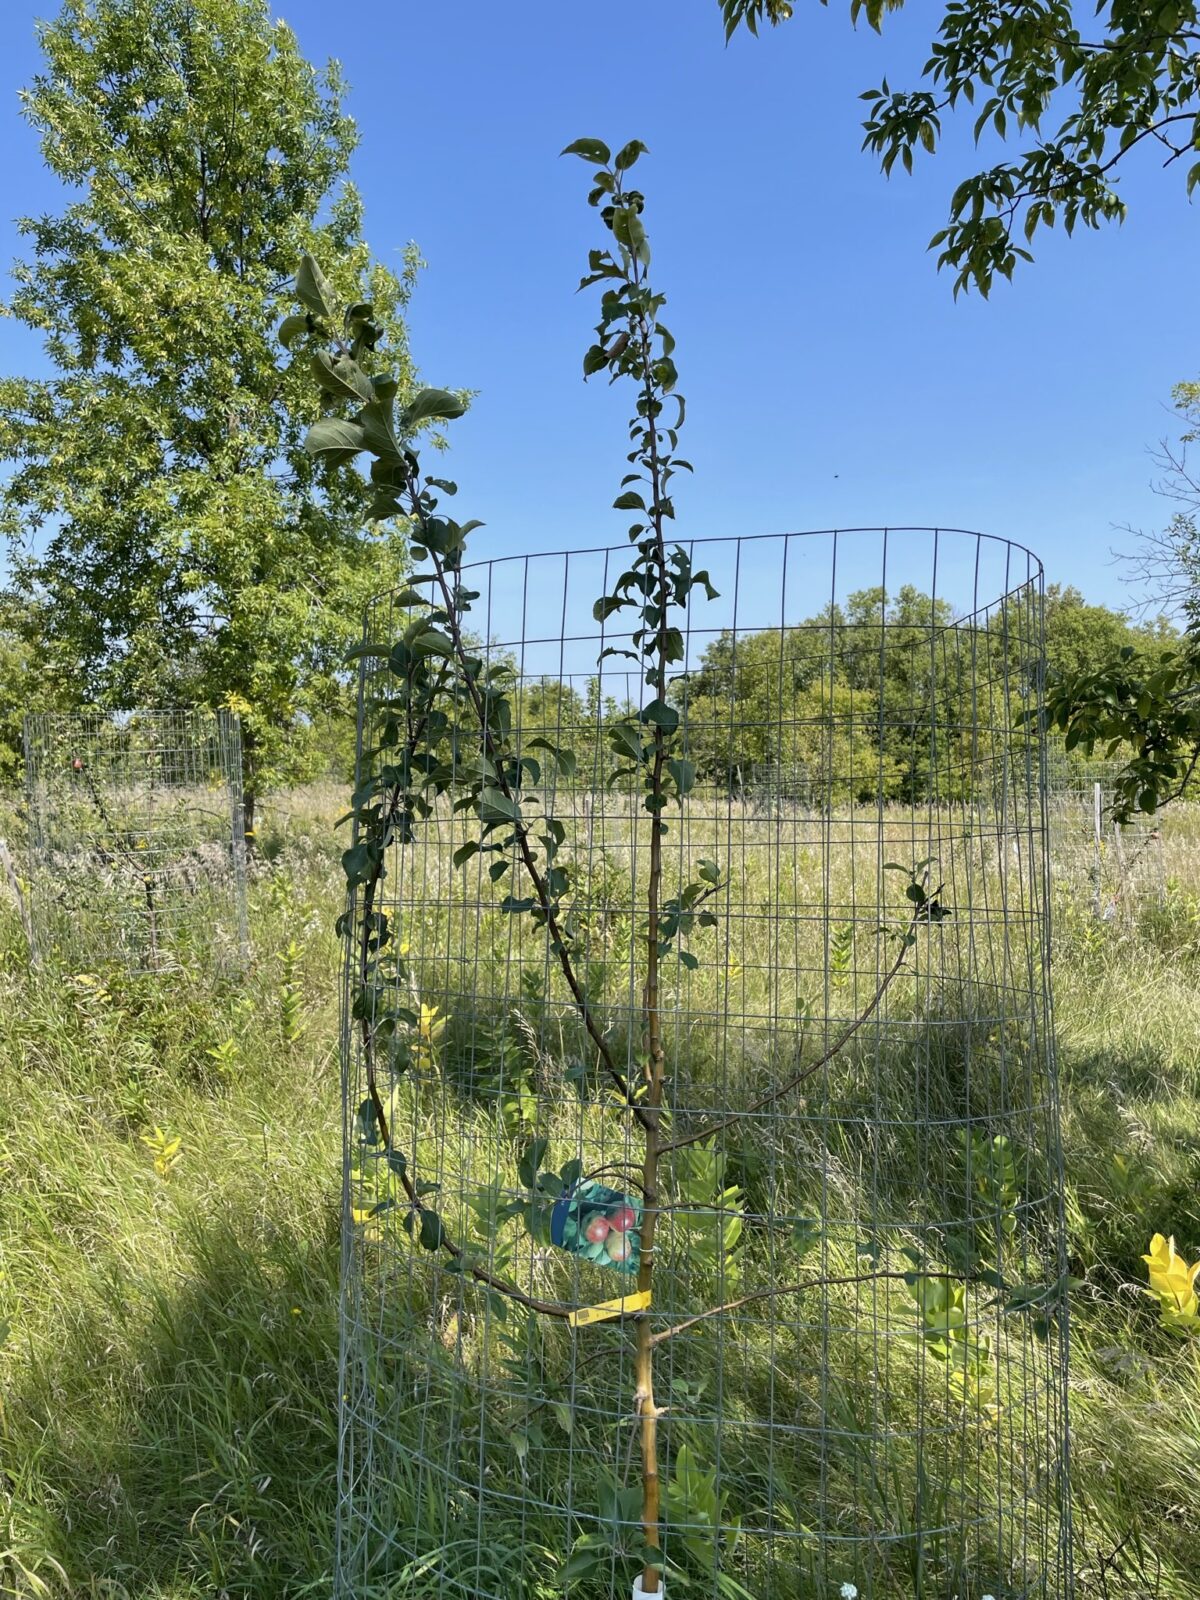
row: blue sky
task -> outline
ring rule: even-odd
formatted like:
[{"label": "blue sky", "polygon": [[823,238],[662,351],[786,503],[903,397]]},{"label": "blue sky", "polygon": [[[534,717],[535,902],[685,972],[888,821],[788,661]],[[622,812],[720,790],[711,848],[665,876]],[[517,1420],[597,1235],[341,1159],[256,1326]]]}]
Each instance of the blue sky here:
[{"label": "blue sky", "polygon": [[[341,59],[362,138],[355,165],[373,248],[386,261],[415,239],[429,263],[411,312],[414,350],[426,381],[479,390],[472,411],[452,432],[461,514],[483,517],[488,554],[617,542],[626,519],[608,509],[623,469],[625,395],[580,379],[595,306],[573,289],[601,225],[585,203],[586,169],[557,151],[581,133],[649,144],[639,176],[688,410],[685,451],[698,471],[679,493],[680,532],[696,536],[884,523],[968,526],[1018,539],[1042,556],[1050,581],[1075,582],[1092,598],[1120,605],[1129,597],[1108,551],[1131,542],[1115,525],[1161,523],[1149,448],[1168,430],[1170,385],[1198,373],[1194,307],[1198,208],[1185,202],[1181,168],[1163,174],[1149,154],[1123,180],[1132,214],[1123,230],[1041,238],[1036,262],[985,302],[953,295],[924,248],[974,155],[965,123],[914,176],[884,179],[861,145],[859,93],[886,73],[893,85],[914,80],[938,9],[928,0],[889,22],[882,38],[850,27],[844,0],[800,0],[793,25],[725,48],[716,0],[611,0],[604,7],[560,0],[365,0],[347,9],[321,0],[276,0],[311,60]],[[17,108],[16,92],[37,67],[33,20],[51,6],[7,0],[0,25],[5,180],[0,258],[18,253],[13,217],[60,203]],[[0,371],[36,370],[41,360],[30,334],[0,322]]]}]

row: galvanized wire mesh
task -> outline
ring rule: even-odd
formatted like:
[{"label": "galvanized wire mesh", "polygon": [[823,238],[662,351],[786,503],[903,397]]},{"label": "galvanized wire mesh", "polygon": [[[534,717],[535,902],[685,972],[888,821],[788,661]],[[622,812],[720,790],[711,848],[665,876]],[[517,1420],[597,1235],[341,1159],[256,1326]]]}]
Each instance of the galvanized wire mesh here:
[{"label": "galvanized wire mesh", "polygon": [[[689,543],[720,597],[690,610],[681,679],[674,688],[698,785],[667,821],[668,897],[707,859],[720,865],[715,927],[697,929],[667,973],[667,1102],[677,1149],[665,1156],[652,1305],[667,1589],[767,1600],[843,1594],[1009,1600],[1070,1594],[1060,1150],[1048,983],[1043,749],[1038,720],[1042,653],[1042,569],[1024,549],[979,535],[923,530],[859,531]],[[517,878],[493,884],[486,854],[452,865],[477,823],[443,804],[388,860],[382,903],[400,940],[392,985],[415,1018],[404,1065],[388,1088],[392,1151],[360,1112],[366,1091],[349,955],[344,1023],[345,1207],[337,1592],[343,1596],[503,1597],[628,1595],[642,1542],[631,1319],[573,1329],[481,1287],[445,1249],[424,1249],[392,1173],[398,1150],[460,1248],[533,1298],[567,1306],[609,1301],[628,1287],[619,1272],[553,1245],[546,1211],[582,1175],[639,1202],[640,1130],[606,1086],[558,961],[529,919],[501,909]],[[591,613],[625,552],[595,551],[495,560],[469,569],[473,620],[487,657],[512,661],[532,807],[564,825],[571,858],[575,971],[611,1050],[634,1078],[642,1045],[640,945],[649,820],[637,792],[609,779],[608,721],[649,696]],[[359,782],[374,769],[395,703],[387,662],[370,658],[361,680]],[[756,804],[743,779],[756,764],[804,770],[804,791]],[[383,595],[365,619],[368,642],[398,639],[410,613]],[[562,776],[538,740],[575,750],[574,773]]]},{"label": "galvanized wire mesh", "polygon": [[244,959],[247,941],[240,725],[235,714],[188,709],[127,714],[29,714],[24,722],[31,892],[35,945],[86,965],[100,958],[127,962],[133,969],[163,971],[182,965],[235,964]]}]

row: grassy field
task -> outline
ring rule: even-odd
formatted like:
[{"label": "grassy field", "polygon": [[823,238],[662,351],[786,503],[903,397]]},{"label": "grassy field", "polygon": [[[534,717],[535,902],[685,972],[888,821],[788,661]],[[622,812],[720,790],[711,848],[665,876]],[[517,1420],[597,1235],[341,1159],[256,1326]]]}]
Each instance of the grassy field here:
[{"label": "grassy field", "polygon": [[[0,1594],[156,1597],[324,1595],[329,1591],[335,1497],[340,1149],[336,1070],[338,849],[328,825],[341,800],[332,792],[289,797],[266,817],[250,889],[251,966],[245,977],[194,980],[178,972],[135,975],[97,959],[29,973],[16,911],[0,899],[0,1319],[8,1329],[0,1353]],[[1200,1449],[1200,1347],[1160,1329],[1139,1258],[1154,1230],[1174,1234],[1194,1258],[1200,1237],[1200,812],[1172,815],[1162,845],[1166,888],[1097,920],[1078,861],[1055,887],[1054,981],[1064,1095],[1071,1267],[1084,1284],[1074,1293],[1072,1403],[1077,1572],[1085,1596],[1190,1600],[1194,1593],[1194,1480]],[[159,1167],[145,1136],[163,1130]]]}]

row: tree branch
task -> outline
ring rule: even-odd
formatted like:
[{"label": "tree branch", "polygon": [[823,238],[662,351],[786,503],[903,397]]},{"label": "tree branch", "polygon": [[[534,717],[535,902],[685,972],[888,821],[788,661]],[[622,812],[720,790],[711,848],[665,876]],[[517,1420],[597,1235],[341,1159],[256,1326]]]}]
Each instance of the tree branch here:
[{"label": "tree branch", "polygon": [[876,1011],[885,993],[902,968],[911,938],[920,916],[919,910],[914,915],[901,939],[900,950],[892,966],[884,977],[867,1007],[813,1063],[795,1073],[791,1078],[737,1113],[681,1138],[675,1139],[660,1148],[663,1154],[700,1142],[736,1124],[743,1118],[757,1112],[793,1090],[833,1059]]},{"label": "tree branch", "polygon": [[731,1312],[749,1304],[814,1288],[859,1284],[880,1281],[908,1281],[912,1273],[893,1271],[874,1271],[869,1273],[840,1276],[819,1277],[796,1283],[759,1290],[700,1312],[675,1325],[659,1331],[651,1336],[650,1343],[654,1346],[683,1332],[709,1318]]}]

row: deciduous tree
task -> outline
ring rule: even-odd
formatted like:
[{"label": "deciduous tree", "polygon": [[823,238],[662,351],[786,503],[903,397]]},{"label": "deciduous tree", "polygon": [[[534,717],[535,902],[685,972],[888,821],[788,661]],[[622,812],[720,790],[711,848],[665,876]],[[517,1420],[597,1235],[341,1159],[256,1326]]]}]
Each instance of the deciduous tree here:
[{"label": "deciduous tree", "polygon": [[[60,211],[21,222],[31,252],[18,267],[9,313],[43,336],[50,374],[0,380],[0,457],[11,469],[0,496],[0,528],[11,542],[15,588],[28,605],[40,672],[66,688],[74,702],[124,707],[194,702],[232,706],[243,714],[249,807],[264,784],[302,771],[307,728],[342,697],[344,651],[357,626],[360,598],[395,572],[401,555],[396,531],[363,533],[368,487],[353,474],[331,474],[301,447],[321,402],[276,335],[300,255],[317,249],[343,299],[370,300],[396,357],[402,398],[412,386],[402,316],[417,263],[410,252],[398,276],[374,262],[362,237],[362,206],[346,175],[356,137],[336,65],[316,72],[285,25],[272,23],[265,0],[68,0],[57,20],[39,29],[46,64],[22,99],[49,170],[73,193]],[[285,325],[285,340],[303,330],[304,316]]]}]

